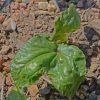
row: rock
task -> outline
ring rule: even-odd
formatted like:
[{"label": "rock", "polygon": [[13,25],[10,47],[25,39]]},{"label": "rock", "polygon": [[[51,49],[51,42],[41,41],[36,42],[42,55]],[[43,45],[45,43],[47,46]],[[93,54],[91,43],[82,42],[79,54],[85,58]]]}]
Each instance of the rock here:
[{"label": "rock", "polygon": [[31,0],[22,0],[22,3],[28,4]]},{"label": "rock", "polygon": [[29,100],[37,100],[36,97],[30,97],[32,98],[28,99]]},{"label": "rock", "polygon": [[98,41],[95,41],[93,44],[93,45],[98,46]]},{"label": "rock", "polygon": [[30,12],[27,8],[23,13],[26,17],[28,17]]},{"label": "rock", "polygon": [[93,49],[87,49],[87,54],[88,56],[92,56],[93,52]]},{"label": "rock", "polygon": [[50,12],[46,11],[39,10],[34,12],[35,16],[44,15],[50,14],[48,13]]},{"label": "rock", "polygon": [[34,2],[47,2],[49,0],[34,0]]},{"label": "rock", "polygon": [[10,21],[5,29],[6,32],[15,31],[17,27],[16,24],[16,23],[12,18],[11,21]]},{"label": "rock", "polygon": [[0,54],[0,65],[2,65],[4,61],[3,58],[2,54],[1,56]]},{"label": "rock", "polygon": [[50,87],[46,87],[44,88],[39,90],[40,94],[43,96],[44,96],[50,93],[51,88]]},{"label": "rock", "polygon": [[97,78],[97,83],[100,87],[100,78],[98,80]]},{"label": "rock", "polygon": [[3,22],[3,26],[6,27],[11,20],[11,18],[8,19]]},{"label": "rock", "polygon": [[100,100],[100,95],[98,95],[97,98],[97,100]]},{"label": "rock", "polygon": [[86,40],[86,36],[83,34],[81,34],[78,38],[82,41]]},{"label": "rock", "polygon": [[20,9],[25,9],[23,10],[27,9],[27,7],[26,3],[20,3]]},{"label": "rock", "polygon": [[88,8],[92,6],[94,2],[93,0],[87,0],[86,5],[85,3],[85,8]]},{"label": "rock", "polygon": [[12,14],[11,17],[15,22],[16,20],[16,23],[18,23],[19,17],[19,12],[16,12]]},{"label": "rock", "polygon": [[79,0],[70,0],[72,3],[77,4]]},{"label": "rock", "polygon": [[77,4],[78,9],[79,8],[83,8],[84,6],[84,1],[86,0],[79,0]]},{"label": "rock", "polygon": [[2,24],[4,22],[5,18],[5,16],[1,15],[0,16],[0,24]]},{"label": "rock", "polygon": [[13,59],[14,55],[14,54],[9,53],[8,56],[9,59]]},{"label": "rock", "polygon": [[44,11],[48,9],[48,2],[39,2],[38,4],[38,8],[41,10],[45,10]]},{"label": "rock", "polygon": [[39,91],[37,85],[32,85],[28,87],[28,93],[31,95],[29,96],[35,97],[36,97],[36,96]]},{"label": "rock", "polygon": [[96,95],[100,95],[100,86],[97,86],[96,93]]},{"label": "rock", "polygon": [[93,35],[92,40],[95,41],[99,40],[100,39],[99,36],[95,35]]},{"label": "rock", "polygon": [[[67,4],[65,0],[60,0],[58,3],[58,5],[60,9],[60,11],[62,11],[66,10],[67,6]],[[57,1],[59,0],[55,0]]]},{"label": "rock", "polygon": [[16,10],[19,9],[19,3],[17,2],[13,2],[13,4],[12,2],[10,6],[12,10]]},{"label": "rock", "polygon": [[86,97],[82,94],[80,94],[79,98],[80,96],[80,100],[84,100],[85,98]]},{"label": "rock", "polygon": [[3,68],[3,72],[4,71],[8,73],[10,73],[10,67],[7,66]]},{"label": "rock", "polygon": [[89,90],[89,86],[87,85],[83,85],[80,87],[84,90],[82,91],[86,91],[85,92]]},{"label": "rock", "polygon": [[96,96],[95,92],[92,92],[89,96],[89,100],[97,100],[97,94]]},{"label": "rock", "polygon": [[13,0],[19,3],[21,3],[23,1],[21,0]]},{"label": "rock", "polygon": [[93,72],[97,70],[98,66],[98,64],[96,63],[91,63],[90,70],[91,71]]},{"label": "rock", "polygon": [[95,0],[96,1],[96,5],[99,9],[100,7],[100,0]]},{"label": "rock", "polygon": [[54,12],[58,9],[55,7],[55,5],[48,4],[48,11],[50,12]]},{"label": "rock", "polygon": [[3,45],[1,50],[0,53],[1,54],[7,54],[7,53],[10,48],[9,46]]},{"label": "rock", "polygon": [[52,0],[55,6],[56,6],[57,12],[61,11],[60,10],[59,4],[60,0]]},{"label": "rock", "polygon": [[3,67],[4,66],[0,65],[0,72],[2,72]]},{"label": "rock", "polygon": [[19,40],[18,40],[16,44],[16,49],[18,50],[23,46],[24,42],[23,42]]},{"label": "rock", "polygon": [[98,42],[98,46],[100,47],[100,39]]},{"label": "rock", "polygon": [[6,85],[8,86],[12,86],[12,81],[10,76],[12,75],[8,74],[6,78]]}]

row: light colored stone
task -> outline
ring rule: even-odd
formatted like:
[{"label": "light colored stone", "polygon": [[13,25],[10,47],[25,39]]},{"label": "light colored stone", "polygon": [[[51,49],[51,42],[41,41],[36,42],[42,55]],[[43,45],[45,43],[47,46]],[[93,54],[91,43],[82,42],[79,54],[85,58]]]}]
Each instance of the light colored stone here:
[{"label": "light colored stone", "polygon": [[3,22],[2,26],[3,25],[5,28],[11,20],[11,18],[7,19]]},{"label": "light colored stone", "polygon": [[97,83],[100,87],[100,77],[97,81]]},{"label": "light colored stone", "polygon": [[97,7],[98,6],[99,9],[100,7],[100,0],[95,0],[96,2]]},{"label": "light colored stone", "polygon": [[16,26],[17,28],[16,23],[12,18],[11,21],[10,21],[5,29],[6,32],[7,30],[7,32],[16,30]]},{"label": "light colored stone", "polygon": [[3,45],[1,51],[0,52],[0,56],[2,54],[6,54],[7,52],[10,48],[9,46]]},{"label": "light colored stone", "polygon": [[55,12],[57,9],[55,5],[48,4],[48,11],[51,12]]},{"label": "light colored stone", "polygon": [[30,2],[32,0],[22,0],[22,3],[26,3],[26,4]]},{"label": "light colored stone", "polygon": [[12,10],[17,10],[19,7],[19,3],[17,2],[12,2],[10,6]]},{"label": "light colored stone", "polygon": [[34,0],[34,2],[47,2],[47,0]]},{"label": "light colored stone", "polygon": [[47,10],[48,8],[48,2],[39,2],[38,4],[38,8],[41,10]]},{"label": "light colored stone", "polygon": [[30,96],[35,97],[36,95],[39,91],[37,85],[32,85],[28,87],[28,91],[30,95]]},{"label": "light colored stone", "polygon": [[19,3],[21,3],[23,1],[21,0],[13,0]]},{"label": "light colored stone", "polygon": [[97,100],[100,100],[100,95],[98,95],[97,98]]}]

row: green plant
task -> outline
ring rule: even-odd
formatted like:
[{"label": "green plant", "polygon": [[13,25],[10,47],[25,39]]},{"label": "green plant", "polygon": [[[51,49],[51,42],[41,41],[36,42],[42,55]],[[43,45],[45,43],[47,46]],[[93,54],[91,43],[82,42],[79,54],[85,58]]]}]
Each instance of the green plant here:
[{"label": "green plant", "polygon": [[41,36],[39,35],[35,36],[29,40],[28,41],[18,52],[12,62],[11,67],[11,73],[15,83],[15,85],[19,91],[23,86],[26,86],[30,84],[32,84],[37,81],[40,76],[46,72],[47,72],[48,75],[51,81],[53,86],[61,93],[66,96],[71,97],[75,95],[75,93],[79,87],[79,86],[84,79],[85,79],[86,71],[85,66],[86,64],[85,57],[82,51],[77,47],[76,46],[67,44],[69,32],[73,32],[77,30],[80,26],[80,18],[78,14],[75,9],[74,5],[72,3],[67,10],[63,12],[62,13],[58,18],[55,23],[55,31],[52,36],[52,37],[49,38],[48,36]]}]

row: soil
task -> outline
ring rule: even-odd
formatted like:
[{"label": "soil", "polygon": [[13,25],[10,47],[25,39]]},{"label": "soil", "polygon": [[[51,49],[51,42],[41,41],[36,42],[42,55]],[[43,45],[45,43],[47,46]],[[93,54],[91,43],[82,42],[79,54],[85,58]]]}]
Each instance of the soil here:
[{"label": "soil", "polygon": [[[3,88],[3,93],[4,97],[3,100],[4,100],[11,89],[13,85],[10,73],[10,66],[11,62],[15,55],[18,50],[22,47],[24,43],[34,35],[47,33],[48,34],[52,33],[54,30],[54,23],[56,19],[56,17],[62,12],[59,12],[54,4],[50,1],[49,2],[49,6],[46,6],[46,5],[47,0],[27,0],[28,4],[24,3],[20,0],[15,0],[15,2],[13,2],[8,6],[4,8],[2,12],[0,12],[0,96],[2,93],[2,86]],[[81,20],[81,25],[80,29],[76,32],[70,34],[69,38],[73,44],[77,45],[84,53],[86,57],[87,61],[87,73],[85,81],[82,83],[79,89],[76,94],[72,99],[73,100],[100,100],[100,4],[99,6],[100,2],[99,0],[67,0],[70,2],[74,2],[77,8],[78,13],[80,14]],[[54,90],[50,84],[48,84],[48,77],[45,75],[41,77],[37,83],[30,86],[26,89],[25,87],[25,93],[29,96],[28,100],[68,100],[68,98],[61,95],[58,91]],[[65,9],[62,7],[66,7],[70,4],[67,2],[66,6],[61,6],[63,11]],[[1,0],[0,3],[1,3],[5,0]],[[3,76],[4,72],[7,74]],[[42,3],[40,2],[45,3],[45,4],[40,4]]]}]

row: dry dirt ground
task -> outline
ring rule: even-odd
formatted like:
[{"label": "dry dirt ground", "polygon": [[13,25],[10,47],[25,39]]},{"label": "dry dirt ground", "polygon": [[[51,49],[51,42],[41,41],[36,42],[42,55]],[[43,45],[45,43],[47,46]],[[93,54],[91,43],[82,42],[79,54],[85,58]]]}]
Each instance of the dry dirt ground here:
[{"label": "dry dirt ground", "polygon": [[[50,0],[49,4],[45,3],[47,0],[27,0],[28,4],[23,0],[23,2],[20,0],[15,0],[15,2],[13,2],[8,6],[1,12],[0,13],[0,96],[2,93],[2,89],[3,87],[3,92],[4,100],[12,86],[12,81],[10,75],[10,65],[12,60],[16,53],[29,38],[36,34],[41,34],[45,33],[49,34],[54,31],[54,24],[56,17],[60,14],[53,3]],[[75,96],[72,100],[100,100],[100,4],[100,0],[68,0],[74,2],[77,8],[78,13],[80,14],[81,20],[81,25],[80,29],[76,32],[75,33],[71,33],[70,38],[71,38],[73,43],[75,42],[76,45],[83,51],[86,56],[87,60],[87,75],[85,80],[81,85]],[[52,90],[52,86],[50,86],[46,80],[46,76],[42,76],[45,78],[40,78],[40,80],[36,83],[38,84],[34,84],[23,91],[28,95],[29,99],[30,100],[68,100],[67,97],[62,96],[60,93],[53,89]],[[62,10],[66,8],[67,8],[68,4],[69,3],[62,5],[60,5],[60,6]],[[4,71],[8,72],[3,76]],[[10,26],[12,22],[13,26]],[[17,30],[13,30],[16,28],[17,26]],[[0,1],[1,4],[3,0]],[[45,4],[43,5],[44,2]]]}]

